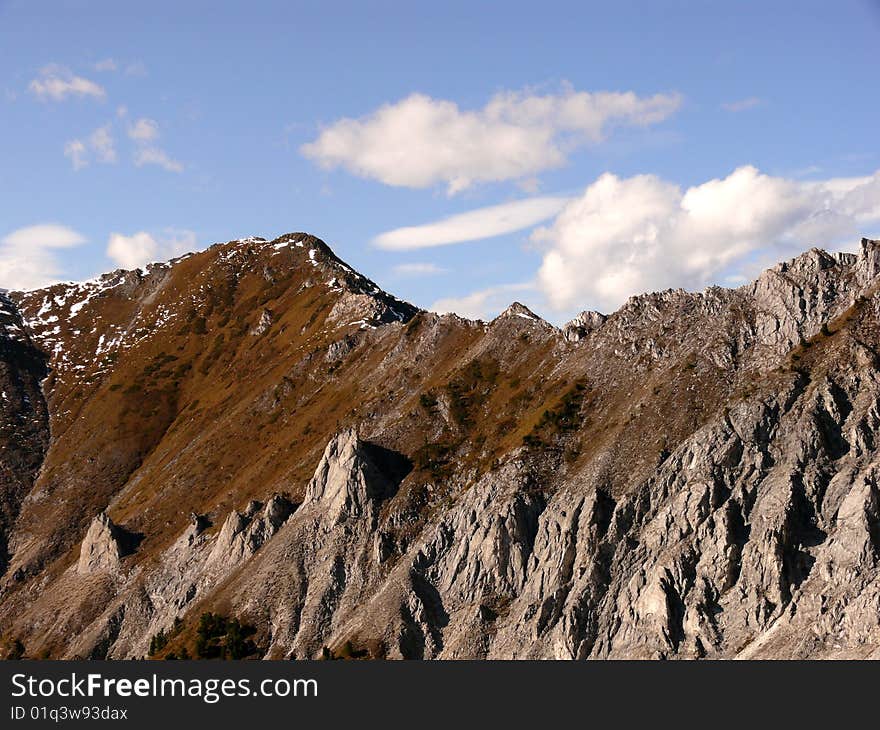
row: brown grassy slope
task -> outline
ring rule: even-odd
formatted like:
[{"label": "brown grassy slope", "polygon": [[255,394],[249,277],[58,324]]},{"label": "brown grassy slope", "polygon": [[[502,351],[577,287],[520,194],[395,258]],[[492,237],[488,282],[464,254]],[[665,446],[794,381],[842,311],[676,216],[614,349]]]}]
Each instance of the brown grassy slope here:
[{"label": "brown grassy slope", "polygon": [[[344,425],[357,424],[363,435],[410,457],[417,467],[385,510],[404,509],[425,480],[439,484],[431,499],[439,500],[464,488],[512,450],[525,446],[538,473],[603,475],[611,492],[625,492],[644,479],[669,450],[720,410],[753,377],[738,372],[734,344],[724,334],[736,331],[747,316],[740,293],[641,298],[612,316],[603,328],[574,345],[544,322],[505,314],[489,324],[422,313],[373,289],[372,283],[347,270],[320,241],[297,233],[274,240],[233,241],[145,272],[119,272],[89,290],[65,286],[18,295],[18,302],[51,357],[52,375],[46,384],[53,438],[40,476],[16,526],[14,568],[26,577],[43,572],[49,585],[74,561],[89,521],[101,509],[144,539],[128,564],[147,564],[186,527],[191,512],[208,515],[217,525],[230,510],[280,491],[298,500],[327,440]],[[16,581],[8,582],[0,614],[15,613],[43,587]],[[271,322],[263,333],[252,334],[266,311]],[[70,308],[89,294],[89,299],[73,313]]]}]

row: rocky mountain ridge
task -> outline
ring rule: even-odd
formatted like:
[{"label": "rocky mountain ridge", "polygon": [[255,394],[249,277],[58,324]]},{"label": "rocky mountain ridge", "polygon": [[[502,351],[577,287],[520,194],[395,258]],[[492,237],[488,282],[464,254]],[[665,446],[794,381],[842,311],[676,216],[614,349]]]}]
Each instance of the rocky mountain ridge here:
[{"label": "rocky mountain ridge", "polygon": [[585,312],[560,330],[517,303],[489,323],[427,313],[396,299],[343,263],[319,239],[297,232],[274,240],[242,239],[135,272],[117,271],[91,282],[4,294],[0,316],[4,430],[0,434],[0,619],[6,644],[20,642],[28,656],[115,658],[199,653],[199,618],[208,613],[234,617],[253,629],[248,651],[255,657],[521,658],[868,657],[878,655],[880,608],[877,466],[880,243],[863,239],[858,254],[830,254],[814,248],[738,289],[675,290],[633,297],[615,314]]}]

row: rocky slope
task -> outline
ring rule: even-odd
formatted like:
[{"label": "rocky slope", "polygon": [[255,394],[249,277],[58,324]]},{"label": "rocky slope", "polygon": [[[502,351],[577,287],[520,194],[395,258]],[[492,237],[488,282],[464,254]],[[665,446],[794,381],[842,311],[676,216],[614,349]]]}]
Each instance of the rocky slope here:
[{"label": "rocky slope", "polygon": [[289,234],[273,241],[245,238],[138,271],[118,271],[91,282],[4,294],[0,302],[0,620],[4,643],[35,657],[247,656],[261,657],[516,658],[873,657],[880,653],[880,494],[878,490],[880,407],[880,242],[863,240],[858,254],[805,253],[736,290],[670,291],[634,297],[612,315],[587,312],[559,330],[516,303],[489,324],[423,312],[383,292],[307,234]]}]

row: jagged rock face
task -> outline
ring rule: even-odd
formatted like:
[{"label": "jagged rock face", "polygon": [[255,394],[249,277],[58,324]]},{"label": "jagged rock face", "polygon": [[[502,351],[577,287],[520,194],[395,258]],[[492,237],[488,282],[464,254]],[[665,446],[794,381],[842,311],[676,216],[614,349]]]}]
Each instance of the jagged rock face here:
[{"label": "jagged rock face", "polygon": [[5,293],[0,292],[0,573],[6,572],[9,562],[8,542],[23,502],[33,485],[34,478],[42,462],[49,439],[48,413],[40,384],[47,374],[46,357],[33,343],[18,308]]},{"label": "jagged rock face", "polygon": [[607,320],[607,316],[601,313],[594,311],[584,311],[563,326],[562,330],[564,338],[570,342],[577,342],[584,338],[591,332],[599,328]]},{"label": "jagged rock face", "polygon": [[118,526],[114,524],[106,514],[102,512],[94,518],[82,542],[79,559],[77,566],[77,572],[84,575],[101,572],[112,572],[119,569],[121,559],[126,553],[125,536]]},{"label": "jagged rock face", "polygon": [[27,438],[5,434],[1,454],[9,559],[3,569],[0,620],[32,656],[143,657],[154,634],[183,621],[177,641],[187,643],[202,611],[231,612],[254,625],[261,656],[312,658],[350,643],[370,656],[394,658],[591,658],[880,657],[880,494],[878,482],[880,411],[880,243],[864,240],[857,254],[805,253],[736,290],[668,291],[634,297],[615,314],[583,313],[560,331],[518,303],[488,324],[418,312],[349,269],[315,238],[293,233],[275,240],[243,239],[142,272],[116,272],[93,282],[7,296],[1,373]]},{"label": "jagged rock face", "polygon": [[372,517],[376,506],[381,499],[390,495],[394,488],[388,477],[380,471],[372,461],[354,429],[349,429],[334,437],[327,446],[315,473],[306,489],[305,504],[319,503],[323,514],[330,523],[337,524],[350,517],[355,518],[367,516]]},{"label": "jagged rock face", "polygon": [[274,495],[264,506],[255,501],[251,502],[243,514],[236,511],[231,512],[224,523],[208,558],[207,564],[209,568],[216,565],[227,567],[233,566],[252,556],[262,545],[274,535],[295,508],[287,499],[280,495]]}]

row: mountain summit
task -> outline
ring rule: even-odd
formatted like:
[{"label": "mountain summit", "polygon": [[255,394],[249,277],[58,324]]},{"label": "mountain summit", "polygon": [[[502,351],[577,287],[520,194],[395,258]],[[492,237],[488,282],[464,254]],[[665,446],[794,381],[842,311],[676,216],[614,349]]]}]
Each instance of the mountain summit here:
[{"label": "mountain summit", "polygon": [[[863,239],[858,254],[830,254],[814,248],[737,289],[673,290],[636,296],[610,316],[588,311],[558,330],[517,302],[489,324],[425,312],[385,292],[341,261],[316,237],[294,232],[273,240],[248,237],[134,271],[115,271],[91,281],[0,295],[0,647],[26,656],[107,658],[184,656],[462,658],[872,657],[880,644],[880,503],[876,467],[880,453],[880,242]],[[224,636],[233,618],[246,628],[247,641]]]}]

